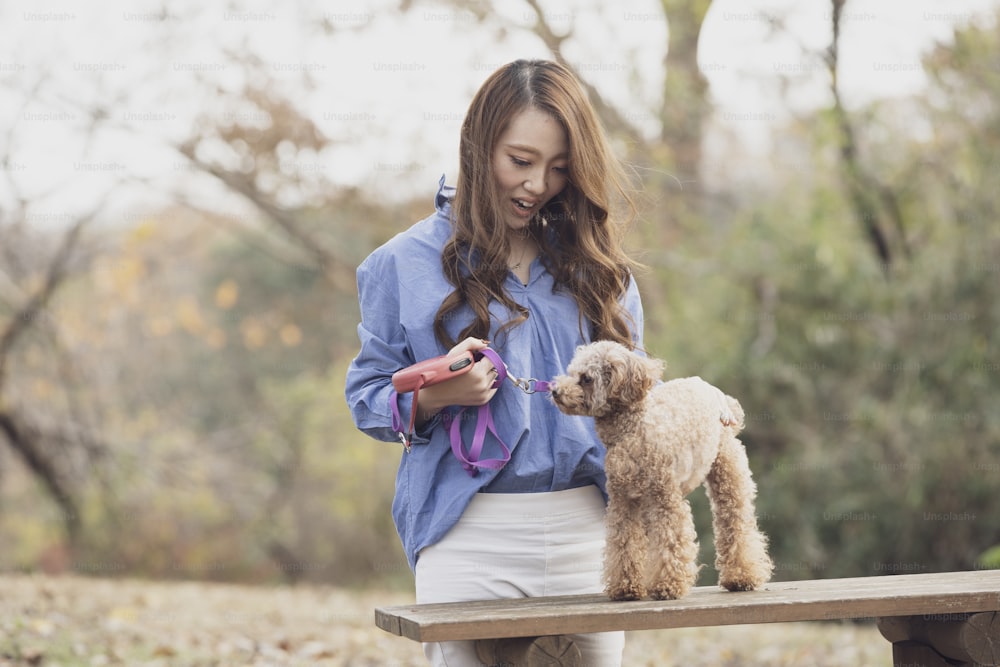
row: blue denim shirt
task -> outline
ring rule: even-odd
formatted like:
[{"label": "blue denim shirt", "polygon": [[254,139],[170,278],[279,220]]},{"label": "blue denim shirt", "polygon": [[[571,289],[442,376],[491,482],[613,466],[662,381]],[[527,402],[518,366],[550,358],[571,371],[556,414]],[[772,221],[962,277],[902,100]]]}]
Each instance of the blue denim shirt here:
[{"label": "blue denim shirt", "polygon": [[[419,429],[409,453],[401,453],[393,505],[393,518],[412,569],[422,548],[436,543],[455,525],[476,492],[523,493],[555,491],[596,484],[605,495],[604,450],[595,433],[592,418],[562,415],[545,393],[527,395],[508,381],[497,391],[490,403],[497,431],[511,450],[511,460],[500,471],[480,470],[474,478],[465,472],[451,451],[449,437],[438,416]],[[391,374],[407,365],[448,352],[435,338],[433,322],[443,299],[454,290],[443,274],[440,256],[451,234],[450,199],[454,189],[445,186],[443,177],[435,202],[436,212],[377,248],[356,270],[362,320],[358,327],[361,348],[346,374],[346,398],[358,429],[381,441],[400,443],[391,425]],[[510,316],[497,302],[492,303],[493,323],[490,340],[514,376],[549,380],[564,372],[577,346],[590,342],[586,324],[581,335],[577,304],[566,291],[553,291],[554,281],[538,258],[532,264],[527,287],[511,272],[506,285],[513,299],[528,309],[529,318],[496,341],[496,328]],[[635,339],[641,347],[643,315],[638,290],[632,280],[623,299],[636,325]],[[454,311],[445,327],[454,339],[473,320],[471,309]],[[464,442],[471,442],[476,410],[468,410],[462,420]],[[410,422],[410,393],[397,400],[404,425]],[[500,446],[489,436],[481,458],[500,457]]]}]

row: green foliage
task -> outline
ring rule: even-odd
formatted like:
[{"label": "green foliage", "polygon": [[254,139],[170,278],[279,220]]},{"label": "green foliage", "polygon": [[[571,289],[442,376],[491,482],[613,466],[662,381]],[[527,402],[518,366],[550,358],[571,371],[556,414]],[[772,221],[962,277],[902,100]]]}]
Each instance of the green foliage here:
[{"label": "green foliage", "polygon": [[987,569],[1000,569],[1000,545],[997,545],[990,548],[980,555],[977,562],[977,566]]},{"label": "green foliage", "polygon": [[[958,40],[958,57],[943,47],[929,61],[954,64],[962,56],[961,68],[937,73],[950,87],[932,89],[930,98],[950,104],[936,109],[912,99],[910,112],[940,131],[919,142],[891,124],[899,109],[873,107],[866,112],[872,124],[881,125],[881,139],[863,145],[877,178],[894,191],[904,212],[907,257],[890,267],[881,267],[839,192],[836,163],[815,144],[807,175],[784,174],[781,190],[746,199],[733,215],[723,239],[686,238],[671,253],[671,265],[645,278],[671,285],[666,303],[654,309],[650,349],[668,359],[670,375],[700,373],[740,398],[749,416],[744,437],[759,486],[761,523],[771,537],[779,577],[788,579],[970,569],[1000,533],[1000,515],[993,511],[1000,470],[1000,423],[994,405],[1000,390],[997,333],[1000,329],[1000,235],[995,216],[1000,190],[994,165],[1000,163],[1000,143],[993,129],[1000,116],[978,114],[961,133],[954,126],[982,94],[983,74],[970,63],[988,63],[1000,50],[995,33],[971,29]],[[826,137],[821,115],[805,136]],[[1000,94],[1000,80],[991,78],[992,95]],[[706,527],[708,518],[703,506],[698,521]]]},{"label": "green foliage", "polygon": [[[993,510],[1000,477],[1000,353],[996,334],[1000,329],[1000,115],[994,101],[1000,97],[1000,43],[995,29],[970,27],[928,55],[924,67],[933,85],[921,98],[881,102],[856,112],[859,156],[875,193],[891,193],[899,220],[893,265],[881,266],[844,193],[833,114],[822,111],[779,130],[789,161],[774,160],[770,187],[729,192],[725,202],[671,204],[664,177],[675,159],[662,143],[646,147],[649,199],[666,209],[650,209],[632,238],[648,268],[640,276],[646,314],[646,348],[668,362],[667,376],[701,375],[740,399],[748,415],[745,442],[759,488],[759,513],[777,564],[777,578],[788,579],[999,567],[1000,515]],[[60,545],[59,520],[26,473],[3,457],[0,523],[5,568],[257,581],[408,582],[409,575],[389,514],[399,447],[372,441],[355,430],[343,398],[343,376],[357,345],[353,265],[392,234],[429,211],[429,197],[403,211],[383,208],[351,193],[288,213],[304,235],[336,251],[315,262],[278,227],[251,225],[226,233],[205,216],[173,208],[116,236],[105,262],[61,293],[50,314],[89,381],[73,390],[101,417],[108,448],[102,479],[89,480],[81,504],[84,540],[71,555]],[[39,350],[27,345],[11,368],[20,400],[56,417],[67,411],[54,389],[64,380]],[[693,498],[703,545],[702,561],[712,563],[707,503],[700,492]]]}]

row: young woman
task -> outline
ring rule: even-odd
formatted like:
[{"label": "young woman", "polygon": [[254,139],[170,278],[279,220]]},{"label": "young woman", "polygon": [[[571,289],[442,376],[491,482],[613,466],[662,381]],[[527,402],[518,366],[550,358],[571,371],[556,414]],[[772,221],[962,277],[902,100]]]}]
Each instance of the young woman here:
[{"label": "young woman", "polygon": [[[434,213],[373,252],[357,271],[362,321],[358,328],[361,350],[347,373],[346,395],[357,427],[379,440],[397,442],[410,421],[410,395],[396,396],[390,378],[396,370],[435,356],[493,348],[515,376],[548,380],[564,372],[577,346],[602,338],[641,348],[643,323],[640,297],[621,241],[632,210],[620,164],[614,159],[595,113],[574,75],[556,62],[517,60],[492,74],[474,97],[461,130],[458,185],[448,188],[441,179]],[[604,452],[589,419],[562,415],[545,394],[527,394],[509,382],[497,386],[494,363],[483,355],[466,374],[419,390],[412,448],[401,457],[392,512],[408,559],[415,572],[418,603],[534,596],[601,592],[605,502]],[[499,469],[466,470],[452,451],[448,425],[460,407],[489,405],[498,438],[510,448],[510,460]],[[624,642],[623,632],[573,636],[588,665],[619,665]],[[430,661],[437,665],[481,665],[472,641],[424,645]],[[457,419],[466,443],[473,438],[475,407]],[[501,443],[489,434],[481,457],[501,457]]]}]

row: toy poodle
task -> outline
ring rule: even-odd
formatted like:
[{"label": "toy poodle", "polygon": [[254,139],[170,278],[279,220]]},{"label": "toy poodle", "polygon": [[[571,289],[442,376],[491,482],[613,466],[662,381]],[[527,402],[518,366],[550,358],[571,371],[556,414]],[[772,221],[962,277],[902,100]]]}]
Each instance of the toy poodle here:
[{"label": "toy poodle", "polygon": [[691,509],[686,496],[699,484],[705,484],[711,504],[719,585],[730,591],[755,590],[769,580],[774,566],[767,552],[767,539],[757,526],[754,501],[756,492],[744,447],[737,436],[743,425],[744,413],[738,401],[696,376],[660,383],[664,362],[641,356],[614,342],[602,341],[578,347],[565,375],[556,378],[551,389],[552,400],[565,414],[595,417],[596,432],[607,449],[605,464],[609,497],[604,575],[605,591],[612,600],[683,598],[696,582],[698,545]]}]

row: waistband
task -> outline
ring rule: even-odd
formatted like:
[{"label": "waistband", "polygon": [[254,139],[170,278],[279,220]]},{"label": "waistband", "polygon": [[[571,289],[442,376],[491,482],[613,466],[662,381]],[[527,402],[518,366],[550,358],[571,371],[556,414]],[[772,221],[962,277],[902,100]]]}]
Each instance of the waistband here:
[{"label": "waistband", "polygon": [[540,519],[575,513],[594,511],[602,513],[605,511],[605,500],[600,490],[595,484],[581,487],[552,492],[506,494],[508,493],[479,493],[475,495],[463,514],[463,519],[495,519],[532,517]]}]

